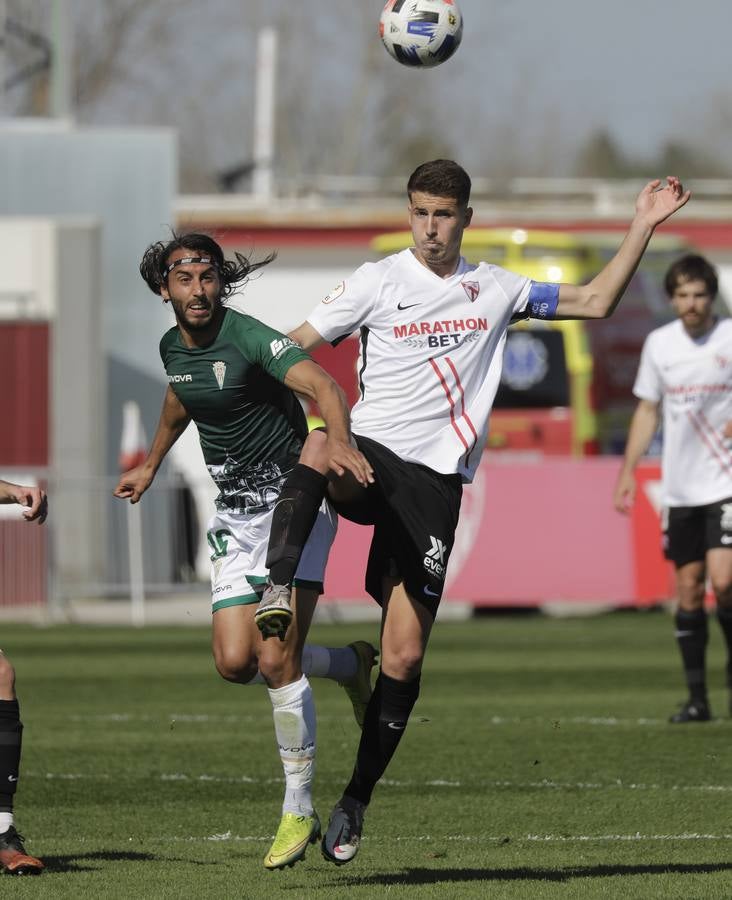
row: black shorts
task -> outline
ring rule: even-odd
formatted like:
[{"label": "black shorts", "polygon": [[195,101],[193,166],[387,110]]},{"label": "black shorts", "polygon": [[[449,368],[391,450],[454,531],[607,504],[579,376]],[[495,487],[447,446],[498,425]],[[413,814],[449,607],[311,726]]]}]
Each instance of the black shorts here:
[{"label": "black shorts", "polygon": [[387,448],[370,438],[354,435],[358,447],[374,469],[375,482],[366,489],[359,500],[349,503],[333,502],[340,515],[359,524],[374,524],[374,531],[368,561],[365,586],[367,591],[379,604],[383,604],[382,581],[385,576],[400,577],[408,594],[435,615],[442,595],[449,556],[452,548],[459,515],[462,493],[461,476],[440,474],[425,466],[403,460]]},{"label": "black shorts", "polygon": [[664,555],[678,567],[697,561],[704,561],[708,550],[719,548],[732,548],[732,497],[724,500],[702,506],[684,507],[672,507],[667,510],[663,536]]}]

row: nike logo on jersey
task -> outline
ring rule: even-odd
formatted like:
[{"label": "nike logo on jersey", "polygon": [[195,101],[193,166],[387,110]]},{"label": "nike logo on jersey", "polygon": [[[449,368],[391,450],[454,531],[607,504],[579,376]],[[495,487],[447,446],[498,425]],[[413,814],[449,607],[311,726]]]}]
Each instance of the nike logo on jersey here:
[{"label": "nike logo on jersey", "polygon": [[401,311],[420,305],[420,303],[416,303],[404,305],[400,302],[397,305],[397,309]]},{"label": "nike logo on jersey", "polygon": [[439,596],[439,592],[432,591],[430,587],[425,585],[424,590],[424,594],[428,596],[434,597],[438,597]]},{"label": "nike logo on jersey", "polygon": [[406,726],[406,723],[394,722],[388,722],[387,727],[394,730],[404,730]]}]

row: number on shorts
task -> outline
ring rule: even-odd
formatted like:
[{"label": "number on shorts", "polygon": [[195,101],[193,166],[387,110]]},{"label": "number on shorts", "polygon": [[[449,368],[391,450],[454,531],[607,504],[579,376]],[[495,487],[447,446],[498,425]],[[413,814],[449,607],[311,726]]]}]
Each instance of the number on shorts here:
[{"label": "number on shorts", "polygon": [[227,537],[231,536],[231,532],[227,529],[219,529],[217,530],[211,530],[207,532],[207,536],[208,542],[213,551],[212,555],[212,559],[214,559],[226,556],[228,543]]}]

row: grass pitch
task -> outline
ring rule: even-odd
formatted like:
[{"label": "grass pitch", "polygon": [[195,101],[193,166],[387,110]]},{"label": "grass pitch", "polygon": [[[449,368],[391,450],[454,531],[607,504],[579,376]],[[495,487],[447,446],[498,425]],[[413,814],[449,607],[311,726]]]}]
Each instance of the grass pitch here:
[{"label": "grass pitch", "polygon": [[[684,695],[670,616],[658,613],[620,613],[596,618],[560,620],[529,616],[480,618],[466,623],[437,622],[428,653],[419,701],[398,752],[367,813],[361,853],[351,865],[338,869],[322,860],[317,846],[293,869],[268,874],[260,864],[278,822],[283,785],[266,690],[225,684],[212,669],[208,631],[192,628],[115,629],[2,627],[2,646],[15,664],[26,734],[15,818],[30,851],[44,857],[49,870],[37,879],[4,879],[2,896],[56,898],[374,898],[648,898],[713,900],[732,897],[732,730],[723,683],[724,652],[718,628],[712,623],[709,662],[712,709],[718,718],[707,724],[672,726],[666,720]],[[316,804],[324,823],[351,771],[358,735],[345,694],[333,682],[314,681],[319,727]],[[315,627],[312,641],[334,645],[375,637],[375,625]]]}]

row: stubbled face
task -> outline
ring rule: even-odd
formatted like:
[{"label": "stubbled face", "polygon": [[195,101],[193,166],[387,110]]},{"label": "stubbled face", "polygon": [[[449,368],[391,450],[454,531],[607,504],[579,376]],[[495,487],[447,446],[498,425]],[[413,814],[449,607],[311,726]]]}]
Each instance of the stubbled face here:
[{"label": "stubbled face", "polygon": [[411,195],[409,207],[409,220],[418,260],[437,274],[443,276],[452,275],[457,265],[464,228],[468,226],[472,217],[472,209],[461,205],[453,198],[435,196],[415,190]]},{"label": "stubbled face", "polygon": [[[167,276],[167,283],[161,287],[161,294],[164,299],[171,302],[178,323],[185,331],[196,332],[205,331],[216,319],[222,307],[221,302],[222,285],[218,271],[213,263],[183,263],[172,269]],[[202,251],[181,248],[173,251],[168,258],[167,263],[169,265],[179,259],[190,257],[208,256]]]},{"label": "stubbled face", "polygon": [[671,297],[671,303],[677,315],[681,320],[687,332],[692,336],[700,336],[706,333],[712,326],[715,318],[712,307],[714,297],[710,294],[706,283],[702,280],[689,280],[678,283]]}]

